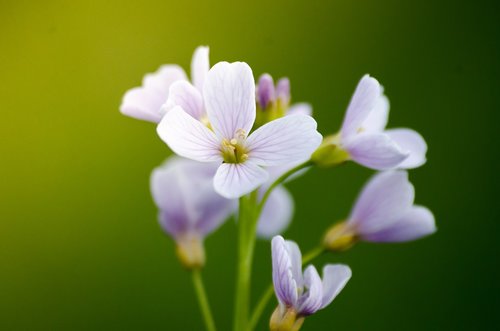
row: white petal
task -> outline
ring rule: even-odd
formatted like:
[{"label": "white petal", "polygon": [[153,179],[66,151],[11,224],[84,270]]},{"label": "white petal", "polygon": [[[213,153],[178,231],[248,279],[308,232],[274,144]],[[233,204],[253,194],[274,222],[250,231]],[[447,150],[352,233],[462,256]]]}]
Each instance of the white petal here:
[{"label": "white petal", "polygon": [[238,198],[254,190],[265,182],[268,177],[268,173],[259,166],[254,163],[247,161],[248,162],[235,164],[231,163],[223,163],[219,168],[214,178],[214,188],[219,194],[229,199]]},{"label": "white petal", "polygon": [[170,86],[169,95],[168,99],[166,103],[162,108],[162,112],[165,113],[167,112],[176,106],[180,106],[183,110],[194,118],[200,120],[204,114],[203,99],[201,93],[192,85],[186,81],[179,81],[174,83]]},{"label": "white petal", "polygon": [[213,162],[217,161],[221,162],[222,158],[220,150],[220,145],[214,133],[201,123],[185,112],[179,107],[175,107],[166,114],[158,126],[157,131],[161,139],[178,155],[198,161],[203,162]]},{"label": "white petal", "polygon": [[310,104],[306,103],[298,103],[291,105],[289,109],[287,110],[286,115],[295,115],[300,114],[305,115],[312,116],[312,107]]},{"label": "white petal", "polygon": [[297,285],[292,272],[292,261],[289,253],[288,246],[282,236],[275,236],[272,240],[272,274],[274,289],[277,297],[281,304],[292,306],[296,304],[298,297]]},{"label": "white petal", "polygon": [[202,91],[206,76],[210,68],[209,61],[209,47],[205,46],[199,46],[195,51],[192,58],[191,67],[191,76],[193,84],[201,93]]},{"label": "white petal", "polygon": [[433,215],[428,208],[420,206],[414,206],[405,214],[390,225],[390,226],[383,230],[368,234],[363,236],[363,239],[367,241],[380,242],[402,242],[414,240],[434,233],[436,230],[435,220]]},{"label": "white petal", "polygon": [[161,121],[160,107],[166,99],[166,94],[163,95],[155,90],[147,89],[140,87],[138,88],[134,88],[126,92],[123,98],[120,108],[120,112],[125,115],[131,117],[138,119],[157,123]]},{"label": "white petal", "polygon": [[373,109],[369,114],[361,126],[365,132],[382,132],[386,126],[388,121],[389,111],[389,100],[385,95],[381,95],[376,103],[375,107]]},{"label": "white petal", "polygon": [[425,164],[426,160],[427,145],[425,141],[421,135],[417,132],[413,130],[409,129],[391,129],[384,132],[404,151],[409,152],[409,157],[399,164],[397,168],[408,169],[415,168]]},{"label": "white petal", "polygon": [[351,269],[347,265],[337,264],[327,264],[323,269],[323,279],[322,283],[323,287],[323,293],[322,304],[321,308],[324,308],[331,303],[344,287],[352,275]]},{"label": "white petal", "polygon": [[255,91],[255,83],[251,69],[246,63],[240,62],[231,63],[223,62],[218,62],[209,72],[205,81],[203,94],[205,99],[205,105],[209,120],[217,135],[222,138],[231,139],[235,136],[236,131],[241,130],[248,134],[254,123],[256,114]]},{"label": "white petal", "polygon": [[162,65],[155,73],[147,74],[143,79],[143,85],[145,88],[155,90],[164,95],[166,101],[168,96],[168,92],[171,84],[177,81],[182,80],[187,80],[187,77],[184,71],[180,66],[176,65]]},{"label": "white petal", "polygon": [[382,230],[389,226],[397,219],[401,217],[411,208],[414,200],[414,188],[408,179],[408,175],[406,171],[387,171],[376,175],[366,184],[357,200],[348,221],[355,226],[357,232],[362,235]]},{"label": "white petal", "polygon": [[286,240],[286,247],[291,263],[291,270],[293,277],[297,284],[297,286],[303,286],[302,265],[302,257],[300,249],[296,242],[290,240]]},{"label": "white petal", "polygon": [[247,140],[247,145],[249,158],[260,165],[267,166],[277,166],[308,159],[320,144],[323,138],[316,129],[317,125],[316,121],[312,117],[305,115],[290,115],[272,121],[259,128],[250,135]]},{"label": "white petal", "polygon": [[322,307],[323,289],[322,282],[320,277],[315,267],[310,264],[306,269],[304,273],[304,286],[307,290],[299,299],[297,310],[298,310],[299,314],[307,316],[313,314]]},{"label": "white petal", "polygon": [[377,80],[368,75],[364,75],[358,84],[346,112],[341,131],[342,139],[346,139],[356,134],[365,120],[369,115],[369,114],[374,108],[378,101],[382,91],[381,87]]},{"label": "white petal", "polygon": [[351,158],[356,162],[366,167],[378,170],[386,170],[395,168],[409,156],[408,152],[404,151],[387,135],[383,133],[361,133],[356,135],[344,143],[344,147],[349,153]]},{"label": "white petal", "polygon": [[268,239],[283,232],[288,226],[293,216],[294,206],[293,199],[290,193],[284,187],[280,186],[274,189],[270,195],[262,211],[260,218],[258,222],[257,233],[259,237]]}]

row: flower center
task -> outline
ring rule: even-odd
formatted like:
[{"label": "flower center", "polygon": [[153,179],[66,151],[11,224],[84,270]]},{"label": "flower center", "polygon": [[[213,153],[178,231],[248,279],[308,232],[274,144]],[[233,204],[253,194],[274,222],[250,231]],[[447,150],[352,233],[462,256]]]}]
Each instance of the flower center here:
[{"label": "flower center", "polygon": [[225,163],[241,163],[245,162],[248,158],[247,150],[245,145],[246,135],[245,131],[241,129],[237,130],[235,135],[232,139],[228,140],[229,139],[223,139],[221,146],[221,152]]}]

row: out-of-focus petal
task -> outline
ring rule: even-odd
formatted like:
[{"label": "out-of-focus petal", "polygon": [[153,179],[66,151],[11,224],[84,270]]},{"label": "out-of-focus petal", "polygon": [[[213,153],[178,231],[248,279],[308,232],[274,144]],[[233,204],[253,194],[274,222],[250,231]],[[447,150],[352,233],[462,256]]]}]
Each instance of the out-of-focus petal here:
[{"label": "out-of-focus petal", "polygon": [[138,87],[127,91],[123,98],[120,108],[120,112],[125,115],[137,119],[157,123],[161,120],[162,116],[160,113],[160,108],[166,97],[153,90],[148,90],[142,87]]},{"label": "out-of-focus petal", "polygon": [[310,104],[306,103],[295,103],[294,105],[293,103],[287,111],[286,115],[295,115],[300,114],[305,115],[312,116],[312,107]]},{"label": "out-of-focus petal", "polygon": [[200,120],[205,113],[203,103],[203,99],[201,93],[192,85],[186,81],[179,81],[174,83],[170,86],[169,95],[167,102],[163,105],[161,109],[163,114],[167,113],[170,110],[176,106],[180,106],[183,110],[194,118]]},{"label": "out-of-focus petal", "polygon": [[270,195],[262,211],[260,218],[258,222],[257,233],[259,237],[268,239],[278,234],[281,234],[288,226],[292,219],[294,208],[293,199],[290,193],[284,187],[280,186],[274,189]]},{"label": "out-of-focus petal", "polygon": [[261,75],[258,82],[256,94],[259,105],[262,109],[266,109],[268,107],[269,103],[275,101],[275,88],[273,78],[268,74],[266,73]]},{"label": "out-of-focus petal", "polygon": [[246,63],[240,62],[231,63],[223,62],[219,62],[210,69],[205,82],[203,94],[205,101],[205,105],[209,120],[217,135],[221,138],[232,139],[238,130],[242,130],[248,134],[254,123],[256,115],[255,92],[255,83],[251,69]]},{"label": "out-of-focus petal", "polygon": [[356,202],[349,218],[349,223],[355,226],[357,232],[362,235],[382,230],[396,219],[400,218],[412,206],[414,199],[414,188],[408,179],[408,175],[406,171],[387,171],[375,175],[364,187]]},{"label": "out-of-focus petal", "polygon": [[258,165],[249,161],[237,164],[231,163],[223,163],[219,168],[214,178],[214,187],[217,192],[224,197],[230,199],[238,198],[254,190],[265,182],[268,177],[268,173]]},{"label": "out-of-focus petal", "polygon": [[205,80],[207,74],[210,68],[209,59],[209,47],[205,46],[200,46],[196,48],[196,49],[193,55],[191,65],[191,76],[193,84],[198,90],[200,93],[203,91],[203,87]]},{"label": "out-of-focus petal", "polygon": [[379,170],[386,170],[395,168],[409,156],[408,152],[403,150],[387,135],[383,133],[360,133],[344,143],[344,147],[348,152],[352,160],[368,168]]},{"label": "out-of-focus petal", "polygon": [[374,108],[378,101],[381,94],[381,87],[377,80],[368,75],[364,75],[358,84],[347,109],[341,130],[342,139],[347,139],[358,133],[358,131],[369,114]]},{"label": "out-of-focus petal", "polygon": [[369,113],[367,117],[363,122],[361,126],[365,132],[382,132],[386,126],[388,121],[389,111],[390,106],[389,105],[389,100],[385,95],[381,95],[377,101],[373,110]]},{"label": "out-of-focus petal", "polygon": [[250,135],[247,140],[248,155],[250,159],[260,165],[267,166],[277,166],[295,162],[309,158],[314,151],[321,143],[322,137],[316,129],[317,123],[312,117],[304,115],[293,115],[286,116],[270,122],[259,128]]},{"label": "out-of-focus petal", "polygon": [[297,285],[292,272],[292,262],[286,242],[281,236],[275,236],[272,240],[272,276],[275,293],[279,301],[284,305],[293,306],[297,303],[298,297]]},{"label": "out-of-focus petal", "polygon": [[323,281],[322,279],[323,293],[321,309],[325,307],[331,303],[344,287],[348,281],[351,277],[352,273],[350,268],[346,265],[338,264],[328,264],[323,269]]},{"label": "out-of-focus petal", "polygon": [[157,127],[157,131],[161,139],[178,155],[198,161],[203,162],[209,162],[222,161],[220,149],[220,145],[214,133],[201,123],[185,112],[178,106],[168,112]]},{"label": "out-of-focus petal", "polygon": [[417,132],[413,130],[401,128],[402,129],[391,129],[384,131],[402,150],[409,153],[409,156],[396,167],[403,169],[407,169],[416,168],[426,163],[426,159],[427,145],[425,141],[421,135]]},{"label": "out-of-focus petal", "polygon": [[436,231],[435,218],[428,208],[420,206],[414,206],[406,213],[384,229],[363,235],[363,239],[367,241],[378,242],[402,242],[415,240],[433,233]]},{"label": "out-of-focus petal", "polygon": [[290,102],[291,97],[290,88],[290,82],[288,78],[286,77],[282,77],[278,82],[276,86],[276,96],[279,101],[286,107]]},{"label": "out-of-focus petal", "polygon": [[300,296],[297,309],[300,314],[305,316],[310,315],[314,313],[322,307],[323,289],[322,282],[320,277],[315,267],[310,264],[306,269],[304,273],[304,285],[306,292]]},{"label": "out-of-focus petal", "polygon": [[187,77],[184,71],[180,66],[176,65],[162,65],[156,72],[145,75],[143,79],[143,87],[154,90],[163,95],[165,100],[163,102],[167,99],[170,86],[173,83],[180,80],[187,80]]}]

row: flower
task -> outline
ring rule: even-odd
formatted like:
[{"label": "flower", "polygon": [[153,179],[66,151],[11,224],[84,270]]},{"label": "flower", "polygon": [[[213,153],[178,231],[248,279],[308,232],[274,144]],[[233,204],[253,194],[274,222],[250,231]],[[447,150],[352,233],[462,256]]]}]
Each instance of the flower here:
[{"label": "flower", "polygon": [[[120,109],[122,114],[138,119],[152,122],[159,123],[164,114],[160,111],[161,107],[168,98],[171,86],[176,82],[181,82],[188,83],[187,76],[182,68],[177,65],[163,65],[154,73],[145,75],[141,87],[132,88],[124,95]],[[194,52],[191,64],[191,73],[193,84],[201,90],[206,75],[209,69],[209,51],[208,47],[200,46]]]},{"label": "flower", "polygon": [[159,209],[159,222],[164,231],[173,237],[176,242],[178,255],[182,263],[188,267],[201,267],[204,263],[203,239],[215,230],[233,213],[236,207],[236,201],[223,198],[213,190],[212,179],[218,165],[211,163],[202,163],[174,156],[169,158],[165,163],[153,171],[151,177],[151,191],[154,200]]},{"label": "flower", "polygon": [[419,167],[426,162],[426,156],[427,146],[423,138],[414,130],[404,128],[384,130],[388,120],[389,106],[389,101],[383,93],[383,89],[377,80],[366,74],[359,83],[350,102],[339,134],[325,138],[323,145],[317,152],[313,158],[320,164],[335,164],[350,159],[366,167],[378,170],[385,170],[397,168],[406,169]]},{"label": "flower", "polygon": [[357,240],[376,242],[401,242],[414,240],[436,232],[435,219],[430,210],[422,206],[414,205],[414,186],[409,182],[407,172],[403,170],[392,171],[382,172],[374,176],[364,187],[355,204],[347,221],[333,226],[327,233],[325,237],[325,245],[332,250],[341,250],[347,248]]},{"label": "flower", "polygon": [[[351,270],[348,266],[339,264],[328,264],[323,269],[323,279],[321,279],[315,267],[310,264],[302,274],[302,259],[300,250],[297,244],[292,241],[285,241],[282,236],[277,236],[272,239],[273,284],[276,296],[279,302],[279,305],[273,314],[270,324],[272,330],[298,330],[303,321],[303,317],[313,314],[319,310],[324,308],[331,303],[344,287],[351,276]],[[289,325],[291,328],[284,328],[284,325]]]},{"label": "flower", "polygon": [[240,62],[231,63],[221,62],[212,67],[207,75],[203,90],[203,97],[208,120],[213,131],[200,121],[191,116],[179,105],[168,111],[158,126],[157,131],[161,139],[178,155],[202,162],[218,162],[220,165],[214,177],[214,189],[225,198],[238,198],[252,191],[267,181],[268,172],[262,167],[279,166],[308,158],[321,142],[321,136],[316,129],[317,124],[312,117],[303,115],[286,116],[269,123],[248,134],[254,123],[256,114],[255,93],[255,84],[251,69],[246,63]]}]

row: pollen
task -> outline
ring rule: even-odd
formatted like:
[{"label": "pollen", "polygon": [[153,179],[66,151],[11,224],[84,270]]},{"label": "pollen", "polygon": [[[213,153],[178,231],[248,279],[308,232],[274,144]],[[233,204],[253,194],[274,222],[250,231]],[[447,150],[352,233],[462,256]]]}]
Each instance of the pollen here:
[{"label": "pollen", "polygon": [[223,139],[221,145],[221,153],[225,163],[242,163],[248,160],[249,156],[247,151],[245,142],[246,138],[246,132],[242,129],[238,129],[232,139]]}]

